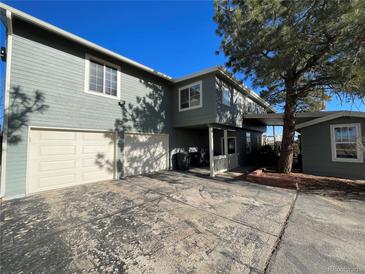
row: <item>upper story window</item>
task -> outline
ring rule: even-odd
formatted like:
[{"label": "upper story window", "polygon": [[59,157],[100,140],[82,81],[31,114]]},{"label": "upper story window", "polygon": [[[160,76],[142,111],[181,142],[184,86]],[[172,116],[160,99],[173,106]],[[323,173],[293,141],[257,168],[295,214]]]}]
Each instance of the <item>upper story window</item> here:
[{"label": "upper story window", "polygon": [[224,86],[223,85],[222,96],[222,103],[227,106],[231,106],[231,100],[232,94],[228,87]]},{"label": "upper story window", "polygon": [[200,81],[181,88],[179,88],[179,111],[183,111],[191,109],[200,108],[202,105],[202,82]]},{"label": "upper story window", "polygon": [[86,64],[85,88],[85,92],[93,94],[98,95],[119,99],[120,97],[120,68],[113,64],[102,60],[98,58],[92,57],[86,54]]},{"label": "upper story window", "polygon": [[253,113],[254,111],[254,104],[252,100],[248,98],[246,98],[246,112],[249,113]]},{"label": "upper story window", "polygon": [[332,158],[333,161],[348,162],[363,162],[362,140],[361,133],[361,128],[359,123],[354,124],[347,124],[331,125],[331,136]]}]

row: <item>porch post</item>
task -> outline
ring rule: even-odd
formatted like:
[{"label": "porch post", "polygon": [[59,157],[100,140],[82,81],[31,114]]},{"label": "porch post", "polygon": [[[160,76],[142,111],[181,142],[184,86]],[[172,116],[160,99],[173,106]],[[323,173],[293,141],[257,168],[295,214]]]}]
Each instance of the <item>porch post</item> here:
[{"label": "porch post", "polygon": [[227,130],[224,130],[224,153],[226,156],[227,158],[228,156],[228,141],[227,134]]},{"label": "porch post", "polygon": [[209,156],[210,162],[210,176],[213,177],[215,176],[214,171],[214,158],[213,160],[214,154],[214,145],[213,128],[211,127],[209,127],[209,135],[208,133],[209,139]]},{"label": "porch post", "polygon": [[274,125],[272,126],[273,134],[274,148],[275,153],[276,151],[276,139],[275,126]]},{"label": "porch post", "polygon": [[225,128],[224,133],[224,152],[226,159],[225,164],[226,162],[226,169],[229,170],[229,166],[228,151],[228,144],[227,131]]}]

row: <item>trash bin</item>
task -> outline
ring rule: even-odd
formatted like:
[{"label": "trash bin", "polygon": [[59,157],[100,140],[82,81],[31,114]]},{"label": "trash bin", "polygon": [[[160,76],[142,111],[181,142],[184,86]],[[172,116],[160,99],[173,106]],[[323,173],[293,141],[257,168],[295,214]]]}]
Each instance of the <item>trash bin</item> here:
[{"label": "trash bin", "polygon": [[188,170],[189,168],[189,154],[186,152],[180,152],[176,154],[177,169],[178,168],[180,170]]},{"label": "trash bin", "polygon": [[190,155],[190,165],[192,166],[199,167],[203,166],[204,160],[204,155],[199,151],[200,152],[195,152],[189,153]]}]

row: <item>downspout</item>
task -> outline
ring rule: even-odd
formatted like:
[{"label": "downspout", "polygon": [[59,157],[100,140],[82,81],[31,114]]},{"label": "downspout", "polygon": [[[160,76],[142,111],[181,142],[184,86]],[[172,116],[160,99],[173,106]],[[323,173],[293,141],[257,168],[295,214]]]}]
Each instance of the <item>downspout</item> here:
[{"label": "downspout", "polygon": [[12,18],[12,13],[6,9],[6,27],[7,35],[6,58],[6,72],[5,76],[4,99],[4,112],[3,131],[2,150],[1,161],[0,196],[3,197],[5,196],[5,192],[6,170],[7,148],[8,126],[8,114],[10,86],[10,74],[11,68],[12,46],[12,38],[13,33]]}]

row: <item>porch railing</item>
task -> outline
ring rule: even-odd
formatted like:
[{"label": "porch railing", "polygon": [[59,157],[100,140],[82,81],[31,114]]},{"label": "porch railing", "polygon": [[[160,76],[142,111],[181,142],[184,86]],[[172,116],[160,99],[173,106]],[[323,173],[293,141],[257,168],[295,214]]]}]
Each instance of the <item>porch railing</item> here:
[{"label": "porch railing", "polygon": [[224,172],[225,171],[233,169],[237,167],[238,167],[238,153],[233,153],[235,154],[221,155],[215,156],[213,157],[214,165],[214,173]]}]

